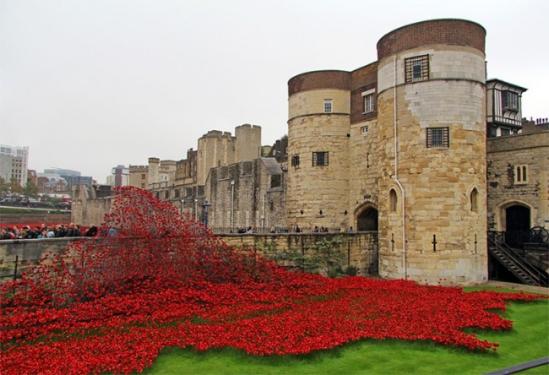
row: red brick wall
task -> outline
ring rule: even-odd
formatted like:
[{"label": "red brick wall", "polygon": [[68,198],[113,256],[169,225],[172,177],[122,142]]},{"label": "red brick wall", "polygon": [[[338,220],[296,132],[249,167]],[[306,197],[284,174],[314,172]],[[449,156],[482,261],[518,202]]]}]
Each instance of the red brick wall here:
[{"label": "red brick wall", "polygon": [[424,45],[435,44],[443,44],[474,47],[484,53],[485,49],[485,40],[486,30],[480,25],[470,21],[454,19],[443,19],[439,20],[424,21],[401,27],[383,36],[377,43],[378,56],[378,60],[390,55],[409,49]]},{"label": "red brick wall", "polygon": [[357,69],[351,72],[351,123],[355,123],[372,119],[377,116],[377,111],[367,114],[363,114],[363,101],[362,92],[377,88],[377,62],[373,62],[373,63]]},{"label": "red brick wall", "polygon": [[349,90],[351,82],[351,72],[332,70],[326,70],[324,71],[318,71],[303,73],[292,78],[288,82],[288,88],[289,96],[299,92],[317,89],[336,89]]}]

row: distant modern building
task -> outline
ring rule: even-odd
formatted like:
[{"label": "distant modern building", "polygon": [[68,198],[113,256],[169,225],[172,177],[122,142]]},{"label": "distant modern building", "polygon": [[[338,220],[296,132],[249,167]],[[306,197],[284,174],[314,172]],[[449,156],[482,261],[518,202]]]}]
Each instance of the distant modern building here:
[{"label": "distant modern building", "polygon": [[9,182],[15,180],[20,186],[24,187],[27,181],[27,169],[29,148],[27,147],[0,145],[0,176],[5,182]]},{"label": "distant modern building", "polygon": [[81,176],[81,172],[79,171],[67,169],[59,168],[50,168],[48,169],[44,169],[44,173],[49,174],[57,174],[61,176]]},{"label": "distant modern building", "polygon": [[107,185],[116,187],[123,186],[127,186],[129,183],[129,169],[123,165],[119,165],[111,169],[111,175],[107,176],[106,183]]},{"label": "distant modern building", "polygon": [[55,168],[44,169],[44,175],[57,175],[63,178],[67,183],[67,190],[72,191],[72,186],[82,185],[91,186],[93,183],[93,178],[90,176],[82,176],[81,172],[69,169]]}]

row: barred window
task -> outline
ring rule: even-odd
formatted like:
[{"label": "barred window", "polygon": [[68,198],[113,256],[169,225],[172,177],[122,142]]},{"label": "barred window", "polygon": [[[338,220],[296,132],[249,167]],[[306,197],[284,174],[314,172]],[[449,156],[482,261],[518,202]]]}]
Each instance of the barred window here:
[{"label": "barred window", "polygon": [[367,135],[369,130],[368,127],[369,126],[363,126],[360,128],[362,135],[366,136]]},{"label": "barred window", "polygon": [[291,166],[297,168],[299,167],[300,163],[300,159],[299,155],[293,155],[291,159]]},{"label": "barred window", "polygon": [[422,55],[414,57],[405,59],[405,79],[406,83],[427,80],[429,79],[429,55]]},{"label": "barred window", "polygon": [[333,102],[332,99],[325,99],[324,102],[324,113],[332,113]]},{"label": "barred window", "polygon": [[449,148],[449,130],[448,126],[443,128],[426,128],[426,148]]},{"label": "barred window", "polygon": [[329,163],[329,153],[327,152],[313,152],[312,155],[312,165],[315,166],[327,166]]}]

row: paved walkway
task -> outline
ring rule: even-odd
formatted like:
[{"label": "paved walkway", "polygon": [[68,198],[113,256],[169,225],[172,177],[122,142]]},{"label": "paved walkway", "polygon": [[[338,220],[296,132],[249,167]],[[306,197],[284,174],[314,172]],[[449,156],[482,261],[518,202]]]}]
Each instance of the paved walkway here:
[{"label": "paved walkway", "polygon": [[549,288],[543,287],[533,286],[522,284],[521,284],[491,280],[479,286],[483,286],[496,287],[512,289],[519,291],[534,293],[545,294],[543,295],[549,296]]}]

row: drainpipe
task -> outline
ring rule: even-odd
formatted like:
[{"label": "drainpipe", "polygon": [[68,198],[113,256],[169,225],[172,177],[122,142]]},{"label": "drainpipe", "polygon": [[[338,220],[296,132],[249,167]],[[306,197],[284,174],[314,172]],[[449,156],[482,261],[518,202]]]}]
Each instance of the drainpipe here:
[{"label": "drainpipe", "polygon": [[235,181],[233,180],[232,179],[230,183],[231,185],[231,230],[234,234],[234,187]]},{"label": "drainpipe", "polygon": [[398,147],[399,143],[398,141],[397,110],[398,109],[397,102],[397,59],[398,55],[395,55],[394,64],[394,74],[393,97],[393,119],[394,141],[394,161],[395,159],[394,168],[393,179],[401,191],[402,203],[402,247],[404,274],[404,278],[408,279],[407,266],[407,255],[406,232],[406,224],[405,220],[406,216],[405,205],[405,201],[406,197],[404,188],[398,178],[398,164],[399,160],[398,155]]}]

